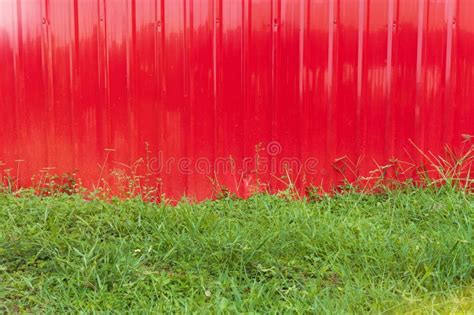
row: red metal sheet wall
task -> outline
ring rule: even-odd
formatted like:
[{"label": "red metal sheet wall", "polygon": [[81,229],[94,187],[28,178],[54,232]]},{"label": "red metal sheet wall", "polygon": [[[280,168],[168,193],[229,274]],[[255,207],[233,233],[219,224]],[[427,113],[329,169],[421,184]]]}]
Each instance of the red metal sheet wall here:
[{"label": "red metal sheet wall", "polygon": [[216,181],[245,196],[258,183],[275,188],[284,185],[285,175],[298,183],[335,184],[354,175],[347,165],[354,163],[357,174],[365,174],[380,164],[398,159],[402,161],[416,161],[410,139],[422,149],[440,152],[445,144],[461,149],[462,134],[474,134],[474,18],[474,2],[470,0],[41,0],[2,0],[0,7],[0,172],[19,175],[21,185],[30,185],[30,176],[47,171],[62,173],[76,169],[87,186],[98,185],[99,177],[112,181],[108,175],[118,168],[129,175],[140,156],[148,161],[136,172],[161,179],[161,191],[175,197],[184,194],[201,198],[210,196]]}]

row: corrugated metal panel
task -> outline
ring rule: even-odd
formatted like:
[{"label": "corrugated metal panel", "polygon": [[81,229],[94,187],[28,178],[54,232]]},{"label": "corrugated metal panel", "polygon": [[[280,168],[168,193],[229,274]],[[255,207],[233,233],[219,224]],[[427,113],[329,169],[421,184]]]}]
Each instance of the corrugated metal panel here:
[{"label": "corrugated metal panel", "polygon": [[[474,18],[474,2],[469,0],[116,0],[2,0],[0,4],[0,159],[4,164],[1,169],[20,170],[21,184],[27,185],[31,175],[52,167],[59,173],[76,169],[87,185],[97,184],[101,171],[98,165],[105,165],[108,172],[118,167],[128,171],[138,158],[148,156],[148,170],[161,179],[163,192],[173,196],[185,194],[202,198],[211,194],[212,186],[209,176],[241,194],[247,193],[255,183],[269,183],[273,189],[283,185],[277,178],[287,173],[283,163],[304,164],[300,171],[289,174],[295,180],[327,185],[339,183],[352,175],[334,166],[339,161],[353,161],[357,173],[363,174],[395,157],[401,160],[415,160],[410,139],[422,149],[440,153],[445,143],[460,149],[462,134],[474,134]],[[256,161],[261,169],[254,172]]]}]

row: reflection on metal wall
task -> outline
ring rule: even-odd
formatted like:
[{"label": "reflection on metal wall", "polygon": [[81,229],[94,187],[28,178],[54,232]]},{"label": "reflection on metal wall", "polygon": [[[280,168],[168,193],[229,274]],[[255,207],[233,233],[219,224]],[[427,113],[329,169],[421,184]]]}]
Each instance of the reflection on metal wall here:
[{"label": "reflection on metal wall", "polygon": [[321,184],[338,183],[345,177],[334,163],[343,159],[357,165],[357,172],[364,173],[392,159],[409,160],[413,148],[410,139],[422,149],[440,152],[446,143],[459,149],[463,134],[474,134],[474,2],[469,0],[94,0],[2,0],[0,7],[0,168],[19,172],[24,186],[32,175],[49,168],[61,173],[75,169],[88,186],[98,181],[102,166],[109,171],[120,167],[127,169],[141,157],[148,161],[147,170],[161,179],[163,192],[175,196],[186,194],[201,198],[210,195],[213,186],[208,176],[244,195],[257,181],[278,187],[281,175],[293,175],[295,180]]}]

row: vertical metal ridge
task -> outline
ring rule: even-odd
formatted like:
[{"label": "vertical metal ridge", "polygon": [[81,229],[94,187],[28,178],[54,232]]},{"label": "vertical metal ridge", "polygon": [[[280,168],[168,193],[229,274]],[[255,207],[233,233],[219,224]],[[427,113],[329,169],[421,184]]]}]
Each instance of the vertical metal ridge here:
[{"label": "vertical metal ridge", "polygon": [[[281,5],[281,0],[272,0],[269,7],[270,13],[270,26],[268,30],[271,34],[271,84],[270,103],[274,105],[277,100],[277,68],[278,48],[278,44],[280,40],[280,35],[282,24],[280,11]],[[265,118],[270,120],[270,124],[271,128],[270,133],[270,137],[269,141],[274,141],[276,134],[277,115],[276,110],[272,110],[270,116],[270,117]]]},{"label": "vertical metal ridge", "polygon": [[110,54],[109,50],[108,29],[108,23],[109,23],[107,15],[107,1],[103,0],[103,52],[105,55],[105,66],[103,70],[104,72],[105,103],[106,105],[105,118],[106,128],[106,145],[108,149],[112,149],[116,150],[116,148],[112,148],[113,144],[112,126],[111,107],[110,82]]},{"label": "vertical metal ridge", "polygon": [[[192,32],[190,21],[188,21],[188,16],[189,12],[192,8],[187,0],[182,0],[183,2],[183,63],[183,85],[184,97],[185,97],[184,102],[183,116],[184,126],[182,126],[184,133],[183,137],[184,147],[184,156],[189,157],[189,151],[190,125],[190,81],[191,77],[190,68],[190,63],[189,56],[191,49],[189,41],[191,41],[189,37]],[[180,175],[184,177],[184,186],[183,188],[185,197],[189,195],[189,175],[185,171]]]},{"label": "vertical metal ridge", "polygon": [[70,37],[71,39],[69,45],[70,61],[70,82],[69,86],[71,93],[71,144],[73,147],[73,164],[74,166],[78,165],[79,153],[77,133],[77,124],[75,112],[77,109],[77,101],[78,95],[76,87],[76,83],[79,77],[77,68],[78,68],[79,31],[78,24],[78,0],[73,0],[73,2],[70,6],[69,14],[73,16],[70,19]]},{"label": "vertical metal ridge", "polygon": [[159,123],[156,127],[155,131],[157,132],[158,136],[158,147],[160,150],[163,143],[163,129],[162,127],[164,119],[163,118],[163,114],[162,105],[164,101],[164,73],[163,69],[164,59],[164,52],[163,48],[165,24],[164,16],[163,1],[165,0],[155,0],[156,19],[156,23],[155,27],[156,31],[155,36],[155,45],[154,43],[155,51],[155,64],[157,84],[156,85],[157,91],[156,97],[157,97],[155,106],[158,111],[158,119]]},{"label": "vertical metal ridge", "polygon": [[305,0],[303,3],[303,16],[300,12],[301,25],[304,29],[302,36],[304,37],[299,41],[304,41],[300,48],[300,81],[301,79],[300,87],[301,119],[302,123],[301,140],[301,158],[309,158],[311,153],[310,142],[310,126],[309,128],[310,121],[305,117],[309,117],[311,110],[310,106],[309,106],[311,99],[308,95],[309,87],[309,78],[312,73],[310,67],[307,67],[308,60],[307,51],[309,44],[308,38],[310,35],[310,0]]},{"label": "vertical metal ridge", "polygon": [[127,75],[128,99],[127,103],[129,115],[129,142],[131,147],[130,150],[130,163],[133,163],[137,158],[138,148],[145,144],[141,143],[137,143],[136,139],[138,134],[135,124],[135,112],[133,109],[133,105],[136,101],[135,88],[136,74],[134,70],[137,66],[136,55],[136,38],[137,34],[136,25],[136,0],[131,0],[126,4],[127,11],[130,11],[130,22],[127,21],[127,34],[128,38],[127,43],[127,56],[128,64]]},{"label": "vertical metal ridge", "polygon": [[[24,136],[24,131],[20,127],[20,112],[22,89],[22,84],[21,80],[23,67],[22,30],[21,0],[17,0],[15,5],[16,11],[16,16],[17,20],[12,23],[15,27],[14,32],[14,70],[15,92],[16,128],[16,134],[19,135],[18,140],[21,146],[21,137]],[[17,156],[17,158],[22,158],[21,156]]]},{"label": "vertical metal ridge", "polygon": [[52,157],[54,154],[55,147],[53,141],[56,135],[55,132],[55,110],[54,93],[55,87],[54,87],[52,54],[51,31],[50,25],[51,21],[50,7],[49,0],[44,0],[43,5],[43,19],[45,19],[43,24],[44,34],[42,30],[42,43],[44,47],[44,66],[43,71],[45,90],[45,105],[46,115],[48,122],[46,135],[46,139],[47,146],[45,146],[46,154],[46,160],[48,164],[44,167],[55,167]]},{"label": "vertical metal ridge", "polygon": [[[154,84],[155,92],[153,95],[152,104],[153,108],[152,115],[158,115],[159,96],[161,91],[159,71],[158,43],[158,39],[161,33],[161,19],[159,15],[158,4],[160,0],[153,0],[153,60],[154,80]],[[160,123],[152,127],[152,134],[156,134],[156,146],[151,146],[151,150],[153,150],[161,144],[161,136],[159,128],[157,125],[162,124],[158,117],[153,117]],[[147,174],[152,173],[150,165],[147,165]]]},{"label": "vertical metal ridge", "polygon": [[446,12],[447,18],[446,16],[447,32],[446,53],[445,76],[445,83],[448,84],[450,80],[451,68],[452,46],[453,29],[454,21],[453,22],[454,14],[453,1],[446,1]]},{"label": "vertical metal ridge", "polygon": [[[365,18],[364,20],[365,14],[365,0],[359,0],[358,23],[358,40],[357,47],[358,45],[357,64],[357,94],[358,102],[360,102],[362,95],[362,68],[363,64],[362,64],[364,52],[363,46],[364,44]],[[359,110],[360,112],[360,107]]]},{"label": "vertical metal ridge", "polygon": [[[240,110],[242,131],[240,135],[240,150],[242,159],[246,158],[245,157],[245,148],[244,144],[245,136],[245,123],[244,119],[246,112],[246,106],[247,102],[246,93],[247,77],[246,79],[247,72],[246,68],[247,62],[247,54],[248,44],[246,44],[246,32],[247,28],[246,15],[248,20],[248,12],[247,14],[248,7],[248,3],[252,0],[242,0],[241,5],[242,9],[241,24],[241,32],[240,36],[241,44],[240,48],[241,50],[240,64],[241,74],[241,78],[240,99],[241,97]],[[242,189],[239,184],[237,188],[236,186],[237,193],[242,193]]]},{"label": "vertical metal ridge", "polygon": [[425,19],[424,14],[425,9],[424,4],[425,0],[418,0],[418,10],[417,33],[417,40],[416,63],[416,93],[415,116],[415,130],[417,131],[417,135],[415,140],[422,148],[424,141],[424,125],[421,120],[421,116],[422,106],[421,102],[422,100],[422,67],[423,45],[424,19]]},{"label": "vertical metal ridge", "polygon": [[328,42],[329,47],[328,50],[328,63],[327,86],[327,93],[330,94],[332,90],[333,69],[334,41],[334,34],[335,30],[334,30],[336,22],[335,19],[335,15],[334,10],[335,0],[329,0],[329,11],[328,30],[329,28],[328,37],[329,37]]},{"label": "vertical metal ridge", "polygon": [[388,19],[387,24],[388,22],[387,31],[387,50],[386,75],[386,79],[384,87],[385,89],[385,93],[389,96],[391,93],[392,69],[393,37],[394,28],[396,27],[394,19],[394,0],[388,0]]},{"label": "vertical metal ridge", "polygon": [[[328,29],[328,61],[327,70],[328,68],[326,89],[327,97],[327,116],[326,149],[325,153],[327,156],[329,163],[332,163],[335,158],[335,127],[336,123],[334,117],[334,91],[333,86],[335,62],[334,57],[335,51],[335,35],[338,21],[336,19],[335,4],[336,0],[329,0]],[[335,173],[332,167],[329,167],[329,178],[332,183]]]},{"label": "vertical metal ridge", "polygon": [[[160,151],[161,152],[164,141],[165,134],[164,129],[165,116],[164,115],[164,106],[167,100],[166,79],[165,74],[164,67],[166,60],[165,39],[167,26],[166,23],[167,21],[165,15],[166,9],[164,4],[164,0],[157,0],[159,4],[158,8],[159,8],[158,12],[159,23],[158,28],[161,32],[157,41],[157,45],[159,41],[159,46],[157,50],[157,55],[159,51],[159,62],[158,69],[161,71],[159,75],[160,79],[159,93],[161,102],[160,106],[159,115],[159,120],[160,124],[159,129],[159,143],[158,143]],[[160,173],[159,176],[163,176]]]},{"label": "vertical metal ridge", "polygon": [[220,19],[219,10],[219,0],[212,0],[212,11],[213,13],[211,21],[212,21],[212,37],[212,62],[213,96],[213,108],[212,106],[213,125],[209,127],[212,128],[213,134],[211,141],[212,153],[215,158],[216,152],[220,151],[218,146],[219,140],[221,136],[222,131],[218,128],[217,120],[218,121],[219,104],[218,77],[218,38],[219,26],[223,23]]},{"label": "vertical metal ridge", "polygon": [[[244,116],[247,117],[244,125],[243,138],[245,143],[249,134],[249,128],[248,118],[250,114],[250,96],[249,92],[251,84],[250,66],[249,65],[251,47],[252,31],[252,8],[253,0],[249,0],[246,4],[247,4],[247,11],[246,9],[247,17],[247,22],[246,24],[247,28],[244,34],[244,40],[247,44],[246,50],[244,52],[245,57],[244,58],[245,63],[244,68],[244,80],[243,84],[244,88]],[[253,150],[249,150],[249,145],[247,142],[244,148],[244,154],[245,158],[249,157],[254,153]],[[246,187],[242,187],[242,192],[245,193],[246,191]],[[245,177],[248,174],[244,174]]]},{"label": "vertical metal ridge", "polygon": [[299,96],[300,106],[303,102],[303,84],[304,58],[305,36],[304,38],[305,32],[305,6],[306,0],[300,0],[300,20],[299,29],[300,27],[299,34],[299,92]]},{"label": "vertical metal ridge", "polygon": [[363,155],[365,148],[365,141],[363,141],[365,138],[365,126],[362,121],[362,88],[363,76],[362,78],[363,70],[363,64],[365,49],[364,51],[365,18],[365,12],[366,8],[365,4],[366,0],[359,0],[358,21],[358,29],[357,52],[357,105],[356,114],[357,120],[356,124],[358,131],[357,129],[356,135],[357,147],[359,151],[359,154]]},{"label": "vertical metal ridge", "polygon": [[394,118],[392,95],[392,65],[393,43],[393,34],[396,27],[396,23],[394,19],[394,0],[388,0],[387,25],[387,45],[386,68],[386,78],[384,86],[384,93],[387,100],[385,109],[386,111],[386,122],[385,139],[386,147],[385,158],[389,159],[393,157],[394,144],[393,137],[394,134],[393,129],[394,125],[393,116]]},{"label": "vertical metal ridge", "polygon": [[447,142],[451,142],[453,137],[453,124],[452,120],[453,116],[453,108],[457,105],[453,102],[451,94],[452,93],[451,84],[452,55],[453,45],[453,30],[455,26],[455,22],[454,18],[455,12],[454,6],[458,3],[452,3],[455,1],[446,1],[446,23],[447,25],[446,30],[447,34],[446,45],[445,72],[445,79],[444,83],[445,87],[444,112],[442,139],[439,141]]},{"label": "vertical metal ridge", "polygon": [[[212,0],[212,10],[213,14],[211,19],[212,23],[213,38],[212,39],[212,70],[213,88],[212,127],[211,125],[213,135],[211,140],[212,154],[214,158],[217,152],[221,152],[218,144],[222,137],[222,131],[218,126],[218,119],[220,103],[219,90],[219,80],[218,63],[219,55],[218,57],[219,49],[219,34],[220,28],[222,24],[222,18],[220,12],[220,5],[219,0]],[[214,173],[214,168],[211,168]]]},{"label": "vertical metal ridge", "polygon": [[[14,141],[18,142],[19,129],[18,100],[18,84],[17,80],[18,66],[18,20],[15,20],[15,17],[19,17],[17,11],[18,3],[10,2],[10,12],[11,20],[9,24],[10,32],[8,35],[8,45],[5,45],[10,48],[11,62],[12,69],[10,80],[11,93],[10,97],[11,101],[11,131],[13,134],[10,139],[13,143]],[[1,139],[0,140],[0,149],[4,146],[7,147],[7,139]],[[0,102],[0,107],[2,104],[7,105],[6,95],[2,95],[2,99]],[[10,154],[15,156],[17,155],[16,148],[10,148]],[[0,159],[4,164],[5,157],[0,155]],[[8,27],[4,31],[8,33]],[[7,134],[4,130],[2,133]]]},{"label": "vertical metal ridge", "polygon": [[[299,55],[298,68],[298,89],[297,94],[298,104],[297,108],[298,112],[298,116],[297,117],[300,122],[304,120],[304,96],[303,92],[304,78],[304,60],[305,38],[305,24],[306,11],[305,13],[306,5],[305,7],[306,1],[304,0],[300,0],[299,15],[299,24],[296,25],[299,27],[298,42]],[[300,160],[304,159],[306,150],[305,146],[304,131],[304,124],[299,124],[298,132],[297,137],[297,145],[298,149],[295,153]]]}]

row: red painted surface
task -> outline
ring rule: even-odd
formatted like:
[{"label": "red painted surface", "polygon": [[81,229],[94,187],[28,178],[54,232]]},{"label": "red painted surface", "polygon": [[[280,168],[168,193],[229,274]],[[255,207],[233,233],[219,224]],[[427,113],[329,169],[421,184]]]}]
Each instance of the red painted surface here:
[{"label": "red painted surface", "polygon": [[[138,172],[162,179],[161,191],[175,197],[185,195],[203,198],[211,195],[213,186],[208,176],[244,196],[257,184],[267,184],[276,189],[284,185],[280,177],[287,174],[296,182],[328,186],[356,176],[340,168],[345,164],[359,161],[356,174],[364,174],[394,158],[412,162],[417,158],[410,139],[422,149],[440,153],[446,143],[460,151],[463,134],[474,134],[474,2],[470,0],[101,0],[2,0],[0,4],[0,154],[2,176],[19,174],[21,185],[31,185],[30,177],[45,170],[58,173],[76,170],[87,186],[97,185],[100,176],[112,181],[110,174],[115,168],[130,173],[135,160],[148,157],[148,167],[140,166]],[[306,163],[303,168],[281,167],[284,161]],[[261,149],[256,159],[256,145],[260,143]],[[255,172],[256,160],[261,168]],[[102,173],[98,165],[106,165]]]}]

